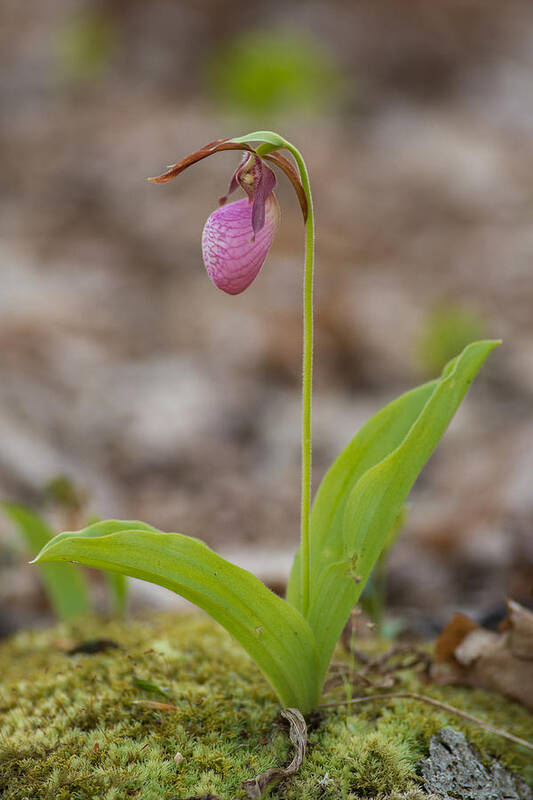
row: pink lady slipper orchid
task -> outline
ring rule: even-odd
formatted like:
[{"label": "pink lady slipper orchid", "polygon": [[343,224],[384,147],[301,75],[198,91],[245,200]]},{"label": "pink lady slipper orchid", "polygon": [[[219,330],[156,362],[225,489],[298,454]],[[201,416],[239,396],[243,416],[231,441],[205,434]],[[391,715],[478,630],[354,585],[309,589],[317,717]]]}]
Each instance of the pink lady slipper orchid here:
[{"label": "pink lady slipper orchid", "polygon": [[[275,174],[265,161],[269,161],[280,167],[290,179],[297,192],[305,219],[307,215],[307,202],[300,180],[294,167],[287,159],[275,151],[261,155],[248,144],[240,144],[225,140],[218,140],[205,146],[171,167],[167,172],[150,180],[157,183],[164,183],[171,180],[193,163],[222,150],[237,149],[246,151],[240,164],[232,176],[227,194],[219,200],[220,207],[210,215],[205,224],[202,237],[203,260],[210,278],[219,289],[233,295],[243,292],[254,280],[266,259],[280,221],[280,209],[273,190],[276,184]],[[227,199],[238,187],[242,188],[247,197],[227,204]]]}]

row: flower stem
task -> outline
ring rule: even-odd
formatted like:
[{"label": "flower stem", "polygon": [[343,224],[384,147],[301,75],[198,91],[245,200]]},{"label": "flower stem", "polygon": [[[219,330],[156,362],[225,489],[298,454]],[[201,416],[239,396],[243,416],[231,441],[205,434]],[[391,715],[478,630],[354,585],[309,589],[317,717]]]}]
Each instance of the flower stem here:
[{"label": "flower stem", "polygon": [[311,497],[311,424],[313,346],[313,292],[315,233],[313,206],[308,172],[304,159],[297,148],[278,134],[271,131],[258,131],[230,140],[234,143],[246,143],[250,141],[261,141],[255,152],[261,157],[281,148],[285,148],[292,154],[297,164],[308,206],[306,224],[303,299],[303,377],[302,400],[302,430],[301,527],[300,560],[300,610],[305,617],[309,609],[310,587],[310,519]]},{"label": "flower stem", "polygon": [[313,294],[315,231],[313,207],[309,178],[305,162],[299,151],[287,141],[284,145],[293,155],[297,163],[308,204],[308,214],[306,222],[303,298],[303,370],[302,393],[302,430],[301,453],[302,466],[301,485],[301,524],[300,563],[301,577],[300,584],[302,614],[306,615],[309,607],[310,585],[310,540],[311,474],[312,442],[311,437],[313,350],[313,332],[314,328],[313,311]]}]

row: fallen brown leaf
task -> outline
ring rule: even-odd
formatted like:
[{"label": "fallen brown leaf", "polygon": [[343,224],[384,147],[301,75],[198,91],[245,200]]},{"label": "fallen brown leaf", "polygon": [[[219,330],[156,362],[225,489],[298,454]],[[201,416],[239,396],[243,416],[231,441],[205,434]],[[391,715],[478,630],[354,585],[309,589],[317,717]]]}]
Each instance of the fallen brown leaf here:
[{"label": "fallen brown leaf", "polygon": [[479,627],[471,620],[463,615],[456,614],[437,640],[435,664],[432,669],[432,678],[441,683],[457,683],[474,686],[499,693],[519,702],[533,711],[533,613],[512,600],[508,600],[508,616],[501,628],[501,633],[496,633]]},{"label": "fallen brown leaf", "polygon": [[479,629],[477,623],[467,616],[460,613],[455,613],[448,624],[443,630],[436,641],[435,648],[435,657],[438,662],[446,662],[454,658],[455,650],[469,633],[474,630]]}]

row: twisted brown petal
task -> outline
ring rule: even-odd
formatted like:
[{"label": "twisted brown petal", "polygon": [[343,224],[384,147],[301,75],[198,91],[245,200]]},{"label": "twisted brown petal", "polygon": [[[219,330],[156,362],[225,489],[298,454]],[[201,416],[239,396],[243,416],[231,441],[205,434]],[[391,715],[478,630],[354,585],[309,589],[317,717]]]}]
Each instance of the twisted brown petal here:
[{"label": "twisted brown petal", "polygon": [[170,181],[190,166],[207,157],[221,151],[230,150],[242,150],[254,153],[255,151],[250,145],[233,143],[227,139],[219,139],[205,145],[198,150],[185,157],[175,164],[170,167],[167,171],[158,176],[148,178],[148,181],[155,183],[166,183]]},{"label": "twisted brown petal", "polygon": [[278,152],[272,152],[262,156],[263,159],[270,161],[280,168],[288,178],[292,184],[296,192],[302,211],[304,222],[307,222],[308,210],[308,206],[307,199],[298,174],[292,163],[285,157]]}]

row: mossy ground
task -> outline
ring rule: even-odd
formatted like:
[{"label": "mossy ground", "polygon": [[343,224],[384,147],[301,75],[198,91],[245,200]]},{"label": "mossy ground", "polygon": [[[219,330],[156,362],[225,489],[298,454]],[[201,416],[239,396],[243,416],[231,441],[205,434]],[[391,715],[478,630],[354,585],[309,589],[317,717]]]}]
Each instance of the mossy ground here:
[{"label": "mossy ground", "polygon": [[[284,764],[289,754],[288,736],[277,724],[279,704],[256,668],[226,633],[204,616],[162,616],[126,623],[93,619],[36,632],[22,632],[0,647],[0,794],[5,800],[77,798],[168,800],[211,792],[227,799],[242,797],[241,782],[277,763]],[[310,731],[307,757],[299,774],[274,790],[284,800],[398,796],[418,798],[417,759],[426,754],[429,736],[441,727],[451,726],[462,731],[488,755],[495,756],[532,782],[531,753],[428,706],[407,699],[361,705],[354,711],[328,709],[317,728]],[[481,691],[417,686],[415,676],[407,674],[404,686],[430,694],[527,739],[533,735],[533,718],[522,707]],[[117,642],[120,648],[89,655],[67,655],[68,645],[92,638],[106,638]],[[140,687],[134,678],[146,679],[167,691],[165,698]],[[180,711],[158,710],[135,701],[152,700],[174,704]],[[174,757],[179,751],[184,758],[178,765]]]}]

